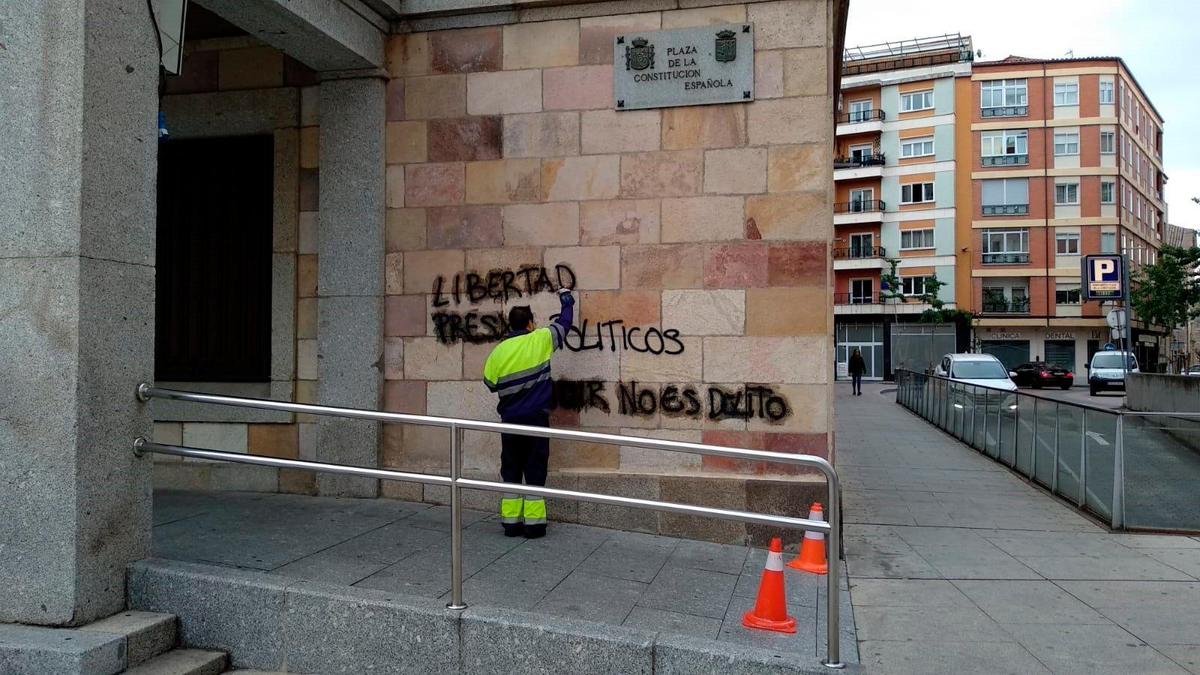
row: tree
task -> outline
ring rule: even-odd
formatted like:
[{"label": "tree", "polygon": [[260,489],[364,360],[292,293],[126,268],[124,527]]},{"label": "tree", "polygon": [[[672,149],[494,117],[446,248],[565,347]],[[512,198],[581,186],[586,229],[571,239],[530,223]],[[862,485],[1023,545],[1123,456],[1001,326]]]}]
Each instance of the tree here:
[{"label": "tree", "polygon": [[1200,317],[1200,247],[1183,248],[1167,245],[1160,250],[1157,262],[1142,266],[1131,274],[1131,303],[1139,318],[1149,323],[1171,328],[1185,324],[1189,319]]},{"label": "tree", "polygon": [[940,297],[940,290],[947,285],[938,279],[936,274],[926,277],[921,295],[906,296],[903,291],[903,283],[897,272],[898,259],[888,259],[889,271],[881,275],[882,286],[881,298],[906,303],[911,299],[930,306],[921,313],[920,322],[927,323],[970,322],[972,317],[971,313],[961,310],[945,308],[945,303]]}]

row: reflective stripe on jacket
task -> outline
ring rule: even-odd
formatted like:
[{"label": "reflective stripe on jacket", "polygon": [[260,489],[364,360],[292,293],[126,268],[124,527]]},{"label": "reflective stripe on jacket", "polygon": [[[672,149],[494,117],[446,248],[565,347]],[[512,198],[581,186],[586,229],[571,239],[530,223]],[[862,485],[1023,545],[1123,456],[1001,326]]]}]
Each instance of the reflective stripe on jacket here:
[{"label": "reflective stripe on jacket", "polygon": [[559,315],[550,326],[532,331],[516,331],[494,348],[484,366],[484,380],[489,389],[499,395],[498,411],[503,421],[517,421],[548,413],[552,407],[553,385],[551,378],[551,359],[553,352],[564,345],[566,334],[573,321],[572,305],[564,303]]}]

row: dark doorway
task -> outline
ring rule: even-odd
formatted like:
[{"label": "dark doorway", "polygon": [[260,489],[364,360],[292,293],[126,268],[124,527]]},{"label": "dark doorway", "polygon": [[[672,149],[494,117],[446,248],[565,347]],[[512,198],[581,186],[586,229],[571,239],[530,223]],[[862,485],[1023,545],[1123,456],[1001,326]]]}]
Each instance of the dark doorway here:
[{"label": "dark doorway", "polygon": [[270,380],[270,358],[273,168],[273,138],[269,136],[239,137],[167,141],[159,146],[158,190],[155,378],[165,381],[264,382]]}]

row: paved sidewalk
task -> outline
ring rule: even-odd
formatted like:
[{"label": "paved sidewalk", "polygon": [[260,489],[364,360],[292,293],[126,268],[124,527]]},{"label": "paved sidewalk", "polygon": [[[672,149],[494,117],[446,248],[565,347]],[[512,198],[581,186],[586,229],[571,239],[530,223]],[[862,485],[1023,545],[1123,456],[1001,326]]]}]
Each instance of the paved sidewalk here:
[{"label": "paved sidewalk", "polygon": [[[785,569],[789,611],[800,624],[794,636],[744,629],[741,616],[753,608],[766,556],[764,550],[553,522],[546,538],[535,540],[504,537],[492,514],[464,511],[464,598],[469,605],[507,608],[545,615],[547,624],[563,617],[731,642],[796,657],[795,662],[815,667],[825,653],[825,578]],[[155,493],[154,550],[156,557],[260,570],[283,576],[448,600],[450,568],[449,508],[388,500],[335,499],[276,494],[159,491]],[[847,593],[842,594],[842,660],[857,663],[853,617]]]},{"label": "paved sidewalk", "polygon": [[849,396],[849,385],[838,385],[838,467],[844,487],[846,553],[862,663],[870,673],[1200,673],[1200,539],[1182,536],[1114,534],[897,405],[892,387],[866,385],[862,397]]}]

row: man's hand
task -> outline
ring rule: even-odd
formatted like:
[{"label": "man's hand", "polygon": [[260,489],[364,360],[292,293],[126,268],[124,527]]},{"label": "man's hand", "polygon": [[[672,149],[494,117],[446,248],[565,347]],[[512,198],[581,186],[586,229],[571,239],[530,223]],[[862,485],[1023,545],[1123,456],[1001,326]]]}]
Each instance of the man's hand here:
[{"label": "man's hand", "polygon": [[570,290],[563,288],[558,291],[560,302],[563,307],[573,306],[575,301],[573,296]]}]

